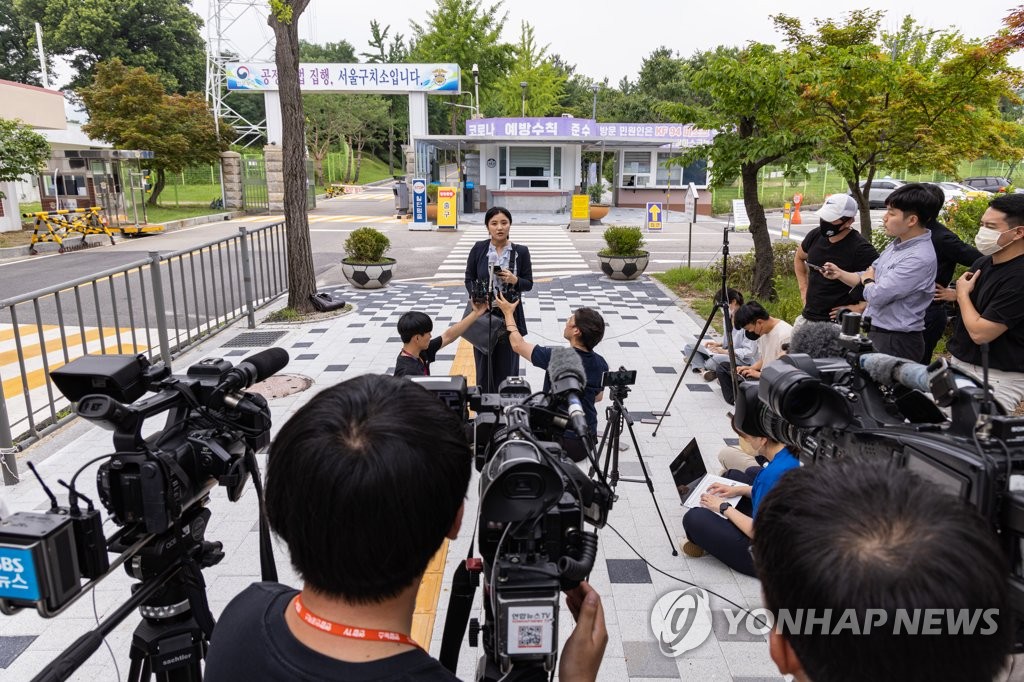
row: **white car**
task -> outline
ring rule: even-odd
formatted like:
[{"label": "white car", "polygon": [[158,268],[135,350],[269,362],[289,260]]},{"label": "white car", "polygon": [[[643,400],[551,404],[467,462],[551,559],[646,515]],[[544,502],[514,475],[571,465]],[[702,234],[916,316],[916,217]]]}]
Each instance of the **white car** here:
[{"label": "white car", "polygon": [[945,196],[945,203],[956,200],[981,196],[992,196],[992,192],[977,189],[973,187],[959,183],[950,181],[946,181],[936,183],[942,190]]}]

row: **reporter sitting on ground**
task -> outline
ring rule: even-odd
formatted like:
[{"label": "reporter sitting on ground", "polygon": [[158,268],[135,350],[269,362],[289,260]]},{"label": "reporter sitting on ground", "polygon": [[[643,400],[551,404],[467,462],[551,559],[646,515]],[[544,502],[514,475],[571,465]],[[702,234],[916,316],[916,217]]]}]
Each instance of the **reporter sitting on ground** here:
[{"label": "reporter sitting on ground", "polygon": [[[781,673],[801,682],[903,682],[907,680],[992,682],[1008,661],[1014,631],[1008,597],[1008,567],[992,529],[971,507],[905,469],[858,458],[821,461],[787,473],[763,500],[754,524],[753,557],[766,608],[774,614],[803,615],[805,621],[799,633],[777,627],[769,633],[770,655]],[[949,634],[953,622],[972,622],[977,623],[972,634]],[[917,634],[895,629],[898,610],[903,610]],[[861,631],[873,615],[870,635]],[[937,627],[929,614],[941,613]],[[842,619],[854,612],[856,624]],[[811,626],[811,618],[830,623]]]},{"label": "reporter sitting on ground", "polygon": [[[747,339],[758,341],[758,359],[750,365],[736,368],[741,381],[747,379],[758,380],[765,365],[776,360],[785,352],[783,346],[789,343],[794,328],[784,320],[770,316],[760,303],[753,301],[740,307],[734,317],[736,328],[743,329]],[[732,379],[729,366],[719,365],[716,370],[724,398],[729,405],[734,404]]]},{"label": "reporter sitting on ground", "polygon": [[[720,364],[729,365],[730,361],[727,349],[732,342],[737,365],[750,365],[757,358],[757,344],[746,337],[743,329],[735,327],[734,322],[735,313],[744,303],[743,293],[729,287],[727,291],[730,322],[733,327],[731,340],[725,336],[722,343],[710,340],[698,345],[691,366],[694,372],[702,372],[705,381],[712,381],[717,377],[716,369]],[[694,344],[685,344],[683,350],[684,357],[689,357],[694,348]],[[718,306],[721,292],[716,292],[714,299]]]},{"label": "reporter sitting on ground", "polygon": [[[764,457],[769,463],[763,468],[756,465],[743,471],[729,470],[722,475],[738,482],[731,486],[719,483],[712,484],[701,497],[701,507],[690,509],[682,518],[687,541],[682,548],[686,556],[699,557],[709,553],[733,569],[747,575],[754,575],[754,566],[750,551],[750,541],[754,536],[754,520],[757,516],[760,502],[786,472],[799,466],[799,461],[787,446],[766,435],[747,434],[740,430],[748,424],[736,425],[737,432],[753,446],[757,455]],[[740,502],[734,507],[725,498],[741,496]],[[750,400],[757,401],[755,386],[740,387],[755,394]]]},{"label": "reporter sitting on ground", "polygon": [[[471,452],[458,416],[429,391],[407,380],[383,375],[364,375],[323,390],[292,416],[274,440],[269,455],[266,488],[267,513],[272,529],[287,543],[293,565],[304,581],[302,592],[278,583],[255,583],[228,604],[213,633],[204,676],[208,682],[244,680],[370,680],[387,679],[449,681],[457,679],[409,638],[419,585],[426,568],[446,538],[455,539],[463,520],[464,502],[471,474]],[[576,627],[560,656],[560,679],[594,681],[607,639],[599,596],[585,582],[568,599],[572,611],[580,603]]]},{"label": "reporter sitting on ground", "polygon": [[[591,308],[581,307],[567,319],[562,336],[578,354],[583,365],[586,378],[586,385],[581,401],[591,438],[597,440],[597,415],[595,403],[603,399],[602,376],[610,368],[604,358],[592,350],[602,340],[605,330],[605,322],[599,313]],[[521,335],[515,322],[514,314],[519,304],[508,301],[498,293],[495,303],[503,312],[512,350],[538,368],[546,369],[550,364],[553,348],[529,343]],[[568,430],[564,433],[562,445],[568,456],[576,462],[586,459],[586,450],[574,431]],[[550,390],[550,378],[545,374],[544,391]]]}]

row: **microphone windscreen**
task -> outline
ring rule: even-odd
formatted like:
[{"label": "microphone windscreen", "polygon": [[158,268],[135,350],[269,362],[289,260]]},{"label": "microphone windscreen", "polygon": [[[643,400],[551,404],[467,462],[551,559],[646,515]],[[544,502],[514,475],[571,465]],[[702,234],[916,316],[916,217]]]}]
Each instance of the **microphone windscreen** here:
[{"label": "microphone windscreen", "polygon": [[288,364],[290,358],[286,350],[277,347],[273,347],[260,352],[248,357],[242,361],[252,365],[256,373],[256,380],[252,383],[257,383],[263,381],[282,369]]},{"label": "microphone windscreen", "polygon": [[556,348],[552,350],[547,372],[553,382],[564,378],[575,377],[581,386],[586,386],[586,377],[584,367],[578,353],[573,348]]},{"label": "microphone windscreen", "polygon": [[874,382],[886,385],[893,385],[896,381],[896,371],[901,364],[910,362],[902,358],[880,353],[868,353],[860,356],[860,363],[861,367]]},{"label": "microphone windscreen", "polygon": [[835,357],[840,356],[840,349],[838,342],[840,331],[838,326],[830,322],[806,322],[792,332],[789,344],[789,354],[805,354],[815,359]]}]

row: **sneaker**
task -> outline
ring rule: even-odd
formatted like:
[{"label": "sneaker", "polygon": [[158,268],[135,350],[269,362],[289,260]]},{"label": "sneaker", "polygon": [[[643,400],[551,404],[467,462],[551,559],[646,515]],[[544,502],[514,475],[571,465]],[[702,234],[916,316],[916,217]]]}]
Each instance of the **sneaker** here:
[{"label": "sneaker", "polygon": [[685,555],[694,558],[698,558],[703,557],[706,553],[704,549],[692,542],[687,540],[681,547],[682,550]]},{"label": "sneaker", "polygon": [[715,370],[705,370],[702,376],[705,381],[709,382],[713,381],[717,378],[717,374]]}]

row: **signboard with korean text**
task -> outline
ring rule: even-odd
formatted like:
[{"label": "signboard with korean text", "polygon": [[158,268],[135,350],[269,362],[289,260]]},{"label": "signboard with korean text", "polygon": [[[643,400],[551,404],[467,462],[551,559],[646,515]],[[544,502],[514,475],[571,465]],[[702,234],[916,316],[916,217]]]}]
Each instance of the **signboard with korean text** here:
[{"label": "signboard with korean text", "polygon": [[740,199],[733,199],[732,204],[734,223],[734,231],[748,232],[750,228],[750,222],[745,207],[744,200]]},{"label": "signboard with korean text", "polygon": [[690,182],[684,200],[685,212],[691,222],[696,222],[698,193],[695,183]]},{"label": "signboard with korean text", "polygon": [[646,202],[646,215],[645,226],[648,231],[661,231],[663,227],[663,204],[659,202]]},{"label": "signboard with korean text", "polygon": [[[458,94],[460,90],[460,68],[458,64],[359,64],[303,63],[299,65],[299,80],[301,89],[305,92],[337,92],[342,91],[396,93],[423,92],[430,94]],[[267,62],[229,63],[225,66],[227,77],[227,90],[232,91],[266,92],[278,90],[278,77],[276,64]]]},{"label": "signboard with korean text", "polygon": [[583,194],[572,196],[571,213],[571,220],[589,220],[589,195]]},{"label": "signboard with korean text", "polygon": [[470,137],[488,137],[522,139],[531,138],[577,138],[583,140],[598,141],[611,138],[634,138],[639,141],[656,140],[687,146],[709,143],[714,138],[714,132],[695,128],[691,125],[663,123],[640,124],[634,123],[599,123],[593,120],[561,117],[497,118],[471,119],[466,122],[466,135]]},{"label": "signboard with korean text", "polygon": [[453,187],[438,187],[438,200],[437,225],[439,229],[457,229],[457,188]]},{"label": "signboard with korean text", "polygon": [[427,202],[426,187],[427,183],[425,178],[417,178],[412,181],[413,201],[413,227],[410,229],[429,229],[427,219],[426,210]]}]

